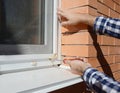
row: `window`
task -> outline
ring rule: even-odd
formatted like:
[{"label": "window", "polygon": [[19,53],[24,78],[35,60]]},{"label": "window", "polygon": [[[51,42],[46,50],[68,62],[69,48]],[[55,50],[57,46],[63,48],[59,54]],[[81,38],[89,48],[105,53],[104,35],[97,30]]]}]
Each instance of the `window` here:
[{"label": "window", "polygon": [[[60,43],[61,39],[58,37],[61,35],[58,28],[57,27],[57,17],[56,12],[58,6],[56,2],[60,0],[0,0],[0,85],[1,89],[0,88],[0,93],[34,93],[45,93],[53,91],[62,88],[78,83],[82,81],[80,77],[66,71],[62,69],[62,71],[58,66],[57,68],[56,65],[60,64],[60,61],[55,60],[56,56],[56,53],[60,54]],[[49,60],[49,59],[52,55],[53,60]],[[58,55],[58,59],[60,59],[60,55]],[[15,73],[13,72],[18,72],[21,71],[20,73]],[[45,67],[44,68],[46,69],[39,69],[41,68]],[[55,65],[55,66],[54,68],[53,65]]]},{"label": "window", "polygon": [[[0,35],[0,64],[8,64],[10,65],[16,63],[24,63],[30,61],[37,61],[42,58],[43,59],[44,59],[46,54],[53,54],[55,50],[56,42],[57,41],[55,36],[56,32],[55,31],[57,26],[56,19],[57,21],[55,14],[56,15],[57,0],[1,0],[0,3],[1,10],[0,11]],[[20,67],[20,66],[21,65],[17,66]]]},{"label": "window", "polygon": [[2,55],[6,55],[22,54],[39,54],[48,53],[52,53],[53,50],[52,49],[53,41],[52,43],[53,37],[53,15],[53,0],[2,0],[2,22],[3,23],[1,27],[2,29],[0,32],[0,50],[1,48],[0,54]]}]

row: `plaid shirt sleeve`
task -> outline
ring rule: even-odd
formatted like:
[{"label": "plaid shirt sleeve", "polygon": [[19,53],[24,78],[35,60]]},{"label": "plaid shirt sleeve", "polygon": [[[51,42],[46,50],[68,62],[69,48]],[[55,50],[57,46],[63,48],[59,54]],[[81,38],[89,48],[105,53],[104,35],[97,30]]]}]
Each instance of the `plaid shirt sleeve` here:
[{"label": "plaid shirt sleeve", "polygon": [[118,38],[120,38],[120,19],[115,18],[117,19],[113,18],[109,18],[101,17],[97,17],[94,24],[94,30],[100,34],[104,34]]},{"label": "plaid shirt sleeve", "polygon": [[83,78],[86,83],[90,89],[91,89],[96,93],[120,93],[120,82],[115,81],[111,78],[104,74],[93,68],[89,68],[84,72],[83,77]]}]

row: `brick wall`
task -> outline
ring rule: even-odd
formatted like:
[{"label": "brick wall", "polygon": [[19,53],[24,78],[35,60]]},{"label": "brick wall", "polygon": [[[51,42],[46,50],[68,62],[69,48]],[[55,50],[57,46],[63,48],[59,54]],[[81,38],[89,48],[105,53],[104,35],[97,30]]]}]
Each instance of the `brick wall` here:
[{"label": "brick wall", "polygon": [[[71,30],[73,31],[79,29],[75,29],[75,27],[70,27],[70,29],[62,28],[62,54],[63,58],[73,58],[77,56],[84,57],[86,57],[88,61],[89,62],[96,68],[101,71],[102,71],[112,77],[119,81],[120,81],[120,40],[112,37],[110,37],[103,35],[96,35],[92,30],[90,27],[81,24],[79,27],[81,29],[76,33],[72,33],[70,32],[66,34],[64,32]],[[72,12],[81,13],[86,13],[95,16],[103,16],[116,18],[120,18],[120,0],[61,0],[62,2],[62,9],[68,9],[72,11]]]}]

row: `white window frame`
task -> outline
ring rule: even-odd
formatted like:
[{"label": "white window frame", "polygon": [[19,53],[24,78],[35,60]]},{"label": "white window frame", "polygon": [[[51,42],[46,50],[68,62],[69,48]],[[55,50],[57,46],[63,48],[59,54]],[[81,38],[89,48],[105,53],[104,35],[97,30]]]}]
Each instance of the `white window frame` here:
[{"label": "white window frame", "polygon": [[[30,70],[37,69],[45,67],[49,67],[51,66],[60,64],[60,61],[56,61],[61,59],[60,44],[61,46],[60,37],[61,39],[60,35],[60,31],[58,31],[59,29],[58,27],[57,16],[58,0],[53,0],[53,26],[52,24],[53,28],[52,26],[53,30],[53,52],[48,54],[32,54],[16,55],[0,55],[0,74],[8,73],[12,72],[21,71]],[[41,47],[45,47],[43,46],[45,45],[41,46]],[[44,37],[47,38],[47,36]],[[58,47],[59,45],[59,49]]]},{"label": "white window frame", "polygon": [[[60,0],[54,0],[54,12],[53,33],[53,53],[49,54],[29,55],[9,56],[0,56],[0,63],[3,65],[0,65],[0,74],[4,74],[2,75],[0,75],[0,84],[1,90],[0,88],[0,93],[46,93],[50,92],[63,88],[79,83],[83,81],[81,77],[78,75],[73,74],[70,72],[58,66],[56,68],[56,65],[61,64],[59,60],[61,60],[61,34],[59,30],[59,25],[57,22],[57,16],[56,14],[58,6],[58,1]],[[45,67],[50,67],[52,68],[38,69]],[[32,69],[36,69],[37,70],[32,70]],[[17,73],[13,73],[14,72],[18,72]],[[59,4],[60,6],[60,1]],[[29,71],[24,71],[27,70]],[[11,73],[9,72],[13,72]],[[5,74],[6,73],[8,74]]]}]

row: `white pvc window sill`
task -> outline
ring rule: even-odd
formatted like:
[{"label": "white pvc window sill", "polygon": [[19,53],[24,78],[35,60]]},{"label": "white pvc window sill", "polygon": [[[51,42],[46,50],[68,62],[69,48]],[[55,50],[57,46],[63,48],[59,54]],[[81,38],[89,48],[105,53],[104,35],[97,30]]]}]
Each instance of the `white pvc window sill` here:
[{"label": "white pvc window sill", "polygon": [[53,67],[51,68],[42,69],[36,70],[28,71],[13,73],[8,74],[4,74],[0,76],[0,93],[19,93],[17,92],[22,93],[45,93],[53,91],[59,89],[75,84],[80,83],[78,82],[82,82],[82,80],[80,76],[72,74],[70,71],[65,70],[58,67]]}]

